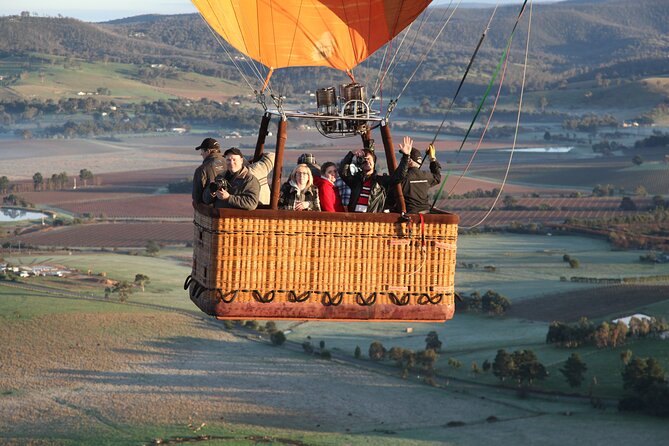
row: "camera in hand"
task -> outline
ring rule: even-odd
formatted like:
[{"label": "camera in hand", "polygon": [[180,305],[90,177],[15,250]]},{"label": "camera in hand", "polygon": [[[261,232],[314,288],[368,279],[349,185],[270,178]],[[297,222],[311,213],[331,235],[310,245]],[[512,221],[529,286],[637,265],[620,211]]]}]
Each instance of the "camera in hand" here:
[{"label": "camera in hand", "polygon": [[223,190],[227,191],[229,187],[229,183],[226,179],[221,177],[217,177],[214,181],[209,184],[209,189],[212,196],[219,190]]}]

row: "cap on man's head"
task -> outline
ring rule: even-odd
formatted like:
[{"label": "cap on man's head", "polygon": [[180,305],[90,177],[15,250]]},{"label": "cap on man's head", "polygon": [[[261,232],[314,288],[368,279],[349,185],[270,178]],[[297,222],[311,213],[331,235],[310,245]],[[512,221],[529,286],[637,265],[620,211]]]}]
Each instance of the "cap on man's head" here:
[{"label": "cap on man's head", "polygon": [[235,147],[231,147],[224,152],[224,156],[233,155],[238,155],[241,157],[243,157],[242,153],[239,148]]},{"label": "cap on man's head", "polygon": [[197,150],[210,150],[214,149],[216,150],[220,150],[220,145],[218,141],[216,139],[212,138],[205,138],[199,146],[194,149]]},{"label": "cap on man's head", "polygon": [[419,165],[422,164],[423,157],[422,159],[422,153],[418,150],[414,148],[412,148],[410,154],[410,158]]},{"label": "cap on man's head", "polygon": [[305,154],[301,154],[298,158],[297,164],[313,164],[311,165],[317,164],[316,160],[314,155],[310,153],[303,153]]}]

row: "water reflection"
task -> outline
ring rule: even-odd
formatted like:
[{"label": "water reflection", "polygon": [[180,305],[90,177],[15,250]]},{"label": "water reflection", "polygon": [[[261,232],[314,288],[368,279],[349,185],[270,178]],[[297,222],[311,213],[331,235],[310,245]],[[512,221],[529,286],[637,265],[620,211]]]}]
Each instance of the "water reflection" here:
[{"label": "water reflection", "polygon": [[50,217],[47,214],[40,212],[27,211],[22,209],[12,208],[0,208],[0,222],[11,222],[37,219],[46,218]]}]

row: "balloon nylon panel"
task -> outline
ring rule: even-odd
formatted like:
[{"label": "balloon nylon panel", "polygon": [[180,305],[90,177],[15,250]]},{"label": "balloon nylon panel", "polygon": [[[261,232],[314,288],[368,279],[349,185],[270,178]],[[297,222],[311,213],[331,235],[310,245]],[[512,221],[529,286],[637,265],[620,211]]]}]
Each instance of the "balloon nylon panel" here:
[{"label": "balloon nylon panel", "polygon": [[291,66],[325,66],[345,71],[353,68],[394,37],[418,17],[423,10],[430,4],[430,0],[231,0],[191,0],[211,27],[236,49],[262,64],[275,69]]}]

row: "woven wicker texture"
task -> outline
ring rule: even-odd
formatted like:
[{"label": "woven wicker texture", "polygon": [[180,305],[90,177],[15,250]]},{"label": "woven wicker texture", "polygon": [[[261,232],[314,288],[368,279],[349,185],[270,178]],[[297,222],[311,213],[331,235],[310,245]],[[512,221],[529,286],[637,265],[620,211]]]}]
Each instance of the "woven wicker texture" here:
[{"label": "woven wicker texture", "polygon": [[284,213],[286,218],[259,218],[251,214],[217,218],[196,212],[194,253],[193,280],[202,286],[211,300],[234,298],[234,305],[272,301],[258,305],[272,306],[297,299],[304,304],[323,304],[323,297],[341,299],[340,306],[381,305],[397,305],[398,299],[413,306],[430,300],[429,306],[453,306],[457,224],[432,222],[426,224],[401,222],[349,221],[345,219],[312,220],[299,218],[299,214]]}]

